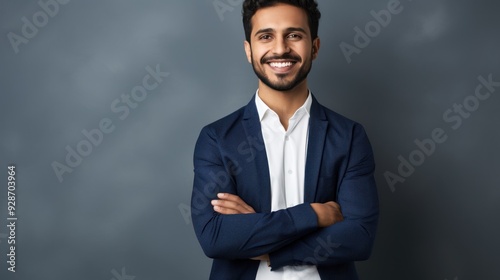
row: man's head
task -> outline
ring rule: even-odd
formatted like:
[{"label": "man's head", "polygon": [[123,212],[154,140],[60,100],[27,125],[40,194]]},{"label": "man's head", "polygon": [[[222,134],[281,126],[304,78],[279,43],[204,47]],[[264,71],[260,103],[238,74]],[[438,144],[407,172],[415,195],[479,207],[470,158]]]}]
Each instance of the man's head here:
[{"label": "man's head", "polygon": [[313,0],[245,0],[243,4],[243,22],[246,36],[245,49],[248,60],[252,64],[254,71],[263,84],[272,89],[280,91],[290,91],[306,80],[312,65],[312,60],[316,58],[320,45],[320,41],[317,35],[320,13],[317,8],[317,3]]},{"label": "man's head", "polygon": [[252,29],[252,24],[251,20],[255,13],[260,9],[268,7],[274,6],[281,3],[294,6],[304,10],[307,14],[309,27],[312,40],[319,36],[318,35],[319,22],[321,15],[320,11],[318,10],[318,6],[315,0],[245,0],[243,4],[242,12],[243,18],[243,25],[246,39],[249,43],[251,39],[250,37]]}]

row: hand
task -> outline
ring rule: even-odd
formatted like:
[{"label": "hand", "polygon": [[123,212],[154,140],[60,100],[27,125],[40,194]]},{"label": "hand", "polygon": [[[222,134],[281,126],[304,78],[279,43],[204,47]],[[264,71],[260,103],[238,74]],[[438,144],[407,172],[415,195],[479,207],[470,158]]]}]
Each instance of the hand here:
[{"label": "hand", "polygon": [[218,193],[217,196],[219,199],[210,201],[215,211],[221,214],[248,214],[255,213],[254,209],[243,201],[239,196],[227,193]]},{"label": "hand", "polygon": [[315,212],[318,218],[318,227],[326,227],[334,224],[343,220],[343,216],[340,209],[340,205],[333,201],[331,201],[324,203],[311,203],[311,206]]},{"label": "hand", "polygon": [[265,261],[269,262],[270,260],[269,255],[267,254],[263,255],[256,257],[250,259],[254,260]]}]

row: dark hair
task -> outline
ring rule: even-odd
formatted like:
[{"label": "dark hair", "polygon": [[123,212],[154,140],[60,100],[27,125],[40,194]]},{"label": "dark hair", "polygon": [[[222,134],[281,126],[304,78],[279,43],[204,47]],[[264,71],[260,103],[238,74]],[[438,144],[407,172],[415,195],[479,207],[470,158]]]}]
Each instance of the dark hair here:
[{"label": "dark hair", "polygon": [[315,0],[245,0],[242,7],[243,25],[245,33],[246,40],[250,42],[251,33],[252,29],[251,19],[258,10],[262,8],[269,7],[273,6],[280,3],[291,5],[303,9],[307,13],[309,25],[310,30],[313,41],[318,35],[319,20],[322,15],[318,9],[318,5]]}]

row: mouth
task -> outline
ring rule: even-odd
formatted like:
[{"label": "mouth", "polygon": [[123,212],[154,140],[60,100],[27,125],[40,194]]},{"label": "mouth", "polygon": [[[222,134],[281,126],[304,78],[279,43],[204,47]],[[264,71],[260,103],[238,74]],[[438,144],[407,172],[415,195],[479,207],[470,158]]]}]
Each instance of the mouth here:
[{"label": "mouth", "polygon": [[275,72],[278,73],[286,73],[291,71],[294,67],[297,62],[298,61],[290,60],[272,60],[265,63]]}]

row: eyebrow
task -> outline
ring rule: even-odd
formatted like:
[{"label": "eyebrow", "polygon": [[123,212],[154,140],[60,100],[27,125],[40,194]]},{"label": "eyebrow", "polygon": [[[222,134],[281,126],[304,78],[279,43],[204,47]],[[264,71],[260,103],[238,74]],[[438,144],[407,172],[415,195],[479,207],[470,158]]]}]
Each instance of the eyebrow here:
[{"label": "eyebrow", "polygon": [[[308,33],[302,28],[298,27],[290,27],[284,30],[288,33],[293,32],[300,32],[306,34]],[[265,33],[273,33],[276,31],[272,28],[266,28],[258,30],[255,34],[254,37],[260,34]]]}]

